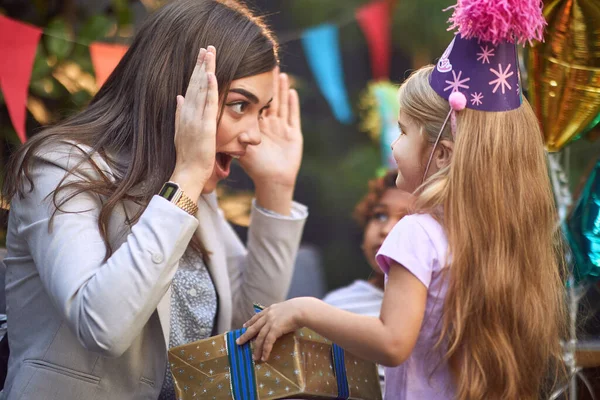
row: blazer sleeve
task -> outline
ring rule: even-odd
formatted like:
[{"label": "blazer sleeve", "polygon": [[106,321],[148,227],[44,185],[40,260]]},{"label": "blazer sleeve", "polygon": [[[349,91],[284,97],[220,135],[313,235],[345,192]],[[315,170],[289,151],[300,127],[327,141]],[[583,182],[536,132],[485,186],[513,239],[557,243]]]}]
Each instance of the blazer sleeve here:
[{"label": "blazer sleeve", "polygon": [[[184,252],[198,224],[198,220],[161,197],[154,196],[122,245],[105,261],[106,248],[99,231],[98,222],[102,201],[98,196],[88,193],[78,194],[65,204],[49,223],[55,208],[52,201],[52,193],[70,169],[78,162],[73,150],[48,152],[37,156],[30,167],[35,189],[24,191],[24,197],[16,196],[11,205],[11,213],[18,218],[18,235],[25,240],[45,289],[56,307],[84,347],[108,357],[118,357],[128,349],[149,319],[167,290],[176,271],[178,261]],[[87,163],[78,168],[76,175],[69,175],[64,182],[99,176],[99,172]],[[66,191],[60,197],[73,194]]]},{"label": "blazer sleeve", "polygon": [[233,329],[240,328],[253,314],[253,304],[257,303],[267,306],[285,300],[288,292],[293,272],[295,261],[308,211],[306,207],[298,203],[293,203],[292,212],[292,217],[283,217],[259,208],[253,203],[247,243],[245,248],[228,223],[228,236],[226,252],[232,294],[233,298],[232,323]]}]

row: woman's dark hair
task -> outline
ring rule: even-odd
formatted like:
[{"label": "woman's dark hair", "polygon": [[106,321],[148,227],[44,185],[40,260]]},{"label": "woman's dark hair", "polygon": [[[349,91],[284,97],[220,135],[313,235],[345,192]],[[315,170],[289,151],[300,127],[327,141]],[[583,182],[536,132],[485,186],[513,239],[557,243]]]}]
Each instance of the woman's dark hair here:
[{"label": "woman's dark hair", "polygon": [[396,189],[397,170],[390,170],[382,177],[380,177],[370,180],[368,184],[369,189],[367,193],[356,206],[354,210],[353,216],[360,227],[364,229],[369,221],[373,216],[373,210],[375,206],[379,201],[387,189]]},{"label": "woman's dark hair", "polygon": [[[30,168],[35,155],[44,146],[61,143],[76,143],[88,146],[93,150],[91,154],[83,152],[80,163],[70,170],[65,179],[84,163],[89,163],[100,173],[91,156],[100,154],[117,173],[114,180],[108,179],[102,174],[99,179],[88,180],[62,181],[53,193],[53,200],[56,210],[78,194],[89,192],[99,195],[102,201],[98,225],[107,248],[107,259],[113,252],[106,235],[109,218],[115,207],[124,200],[132,200],[142,205],[140,212],[130,219],[134,224],[151,198],[170,177],[175,166],[174,127],[177,94],[184,95],[201,47],[215,46],[217,50],[216,72],[222,107],[232,80],[272,71],[278,64],[277,43],[264,23],[242,4],[232,0],[180,0],[169,3],[150,16],[136,35],[129,49],[113,72],[85,110],[64,121],[37,134],[22,146],[10,161],[3,191],[6,201],[10,201],[15,195],[24,195],[24,180],[33,185]],[[58,197],[59,192],[67,190],[67,195]]]}]

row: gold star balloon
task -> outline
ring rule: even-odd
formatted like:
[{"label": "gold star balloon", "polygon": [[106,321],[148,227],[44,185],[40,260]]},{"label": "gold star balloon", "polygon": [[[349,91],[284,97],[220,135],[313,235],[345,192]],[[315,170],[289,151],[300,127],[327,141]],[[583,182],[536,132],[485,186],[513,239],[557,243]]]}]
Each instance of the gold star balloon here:
[{"label": "gold star balloon", "polygon": [[535,43],[530,50],[528,68],[529,93],[532,106],[540,121],[546,146],[549,151],[558,151],[571,141],[588,131],[598,122],[597,117],[600,113],[600,0],[544,0],[544,15],[548,23],[544,43]]}]

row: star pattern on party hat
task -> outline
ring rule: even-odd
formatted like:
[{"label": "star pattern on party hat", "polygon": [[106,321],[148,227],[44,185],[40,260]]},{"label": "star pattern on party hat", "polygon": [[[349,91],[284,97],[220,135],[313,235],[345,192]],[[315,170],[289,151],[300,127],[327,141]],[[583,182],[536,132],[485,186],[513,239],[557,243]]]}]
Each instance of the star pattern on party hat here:
[{"label": "star pattern on party hat", "polygon": [[474,105],[480,105],[484,102],[482,100],[484,96],[483,95],[481,92],[476,92],[471,94],[472,100],[471,98],[471,103]]},{"label": "star pattern on party hat", "polygon": [[513,0],[509,2],[496,0],[458,0],[457,4],[452,7],[451,28],[458,31],[452,41],[439,60],[430,77],[430,85],[442,98],[449,100],[451,94],[458,92],[468,99],[466,107],[476,110],[498,112],[516,109],[522,104],[522,98],[518,58],[515,43],[525,43],[534,39],[541,40],[544,27],[546,23],[542,15],[542,2],[538,0]]},{"label": "star pattern on party hat", "polygon": [[469,86],[465,84],[466,82],[470,81],[470,78],[468,77],[461,79],[462,73],[462,71],[459,71],[458,75],[456,74],[454,70],[452,71],[453,79],[452,81],[448,80],[444,81],[449,85],[443,90],[446,91],[452,89],[452,92],[460,91],[461,87],[463,89],[469,89]]},{"label": "star pattern on party hat", "polygon": [[508,79],[515,73],[512,71],[510,71],[511,67],[511,64],[508,65],[504,71],[501,64],[498,64],[498,71],[490,67],[490,70],[497,78],[489,82],[489,85],[495,85],[492,91],[495,94],[497,90],[500,85],[503,94],[505,94],[505,86],[508,90],[512,90],[512,86],[509,84]]},{"label": "star pattern on party hat", "polygon": [[480,46],[481,52],[476,54],[478,55],[477,60],[482,62],[482,64],[489,64],[490,62],[490,58],[494,56],[495,54],[495,48],[485,45],[487,46]]},{"label": "star pattern on party hat", "polygon": [[521,98],[518,90],[519,76],[516,72],[518,67],[517,52],[514,43],[503,43],[496,45],[489,43],[482,43],[476,39],[465,39],[457,35],[449,47],[450,51],[445,52],[432,73],[430,80],[431,87],[442,97],[448,101],[451,93],[460,92],[468,99],[466,107],[477,110],[486,111],[505,111],[517,108],[521,105]]}]

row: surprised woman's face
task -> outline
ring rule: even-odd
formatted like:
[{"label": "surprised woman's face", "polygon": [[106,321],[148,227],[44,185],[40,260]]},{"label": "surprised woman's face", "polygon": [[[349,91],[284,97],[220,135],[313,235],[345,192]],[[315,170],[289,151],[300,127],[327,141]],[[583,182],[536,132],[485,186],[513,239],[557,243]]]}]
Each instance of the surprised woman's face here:
[{"label": "surprised woman's face", "polygon": [[219,181],[226,178],[229,174],[232,160],[241,158],[245,155],[247,146],[261,144],[261,133],[259,127],[259,120],[268,107],[273,97],[275,70],[268,72],[232,81],[229,90],[226,95],[225,104],[217,130],[216,143],[216,160],[212,175],[206,183],[202,193],[209,193],[214,191]]}]

